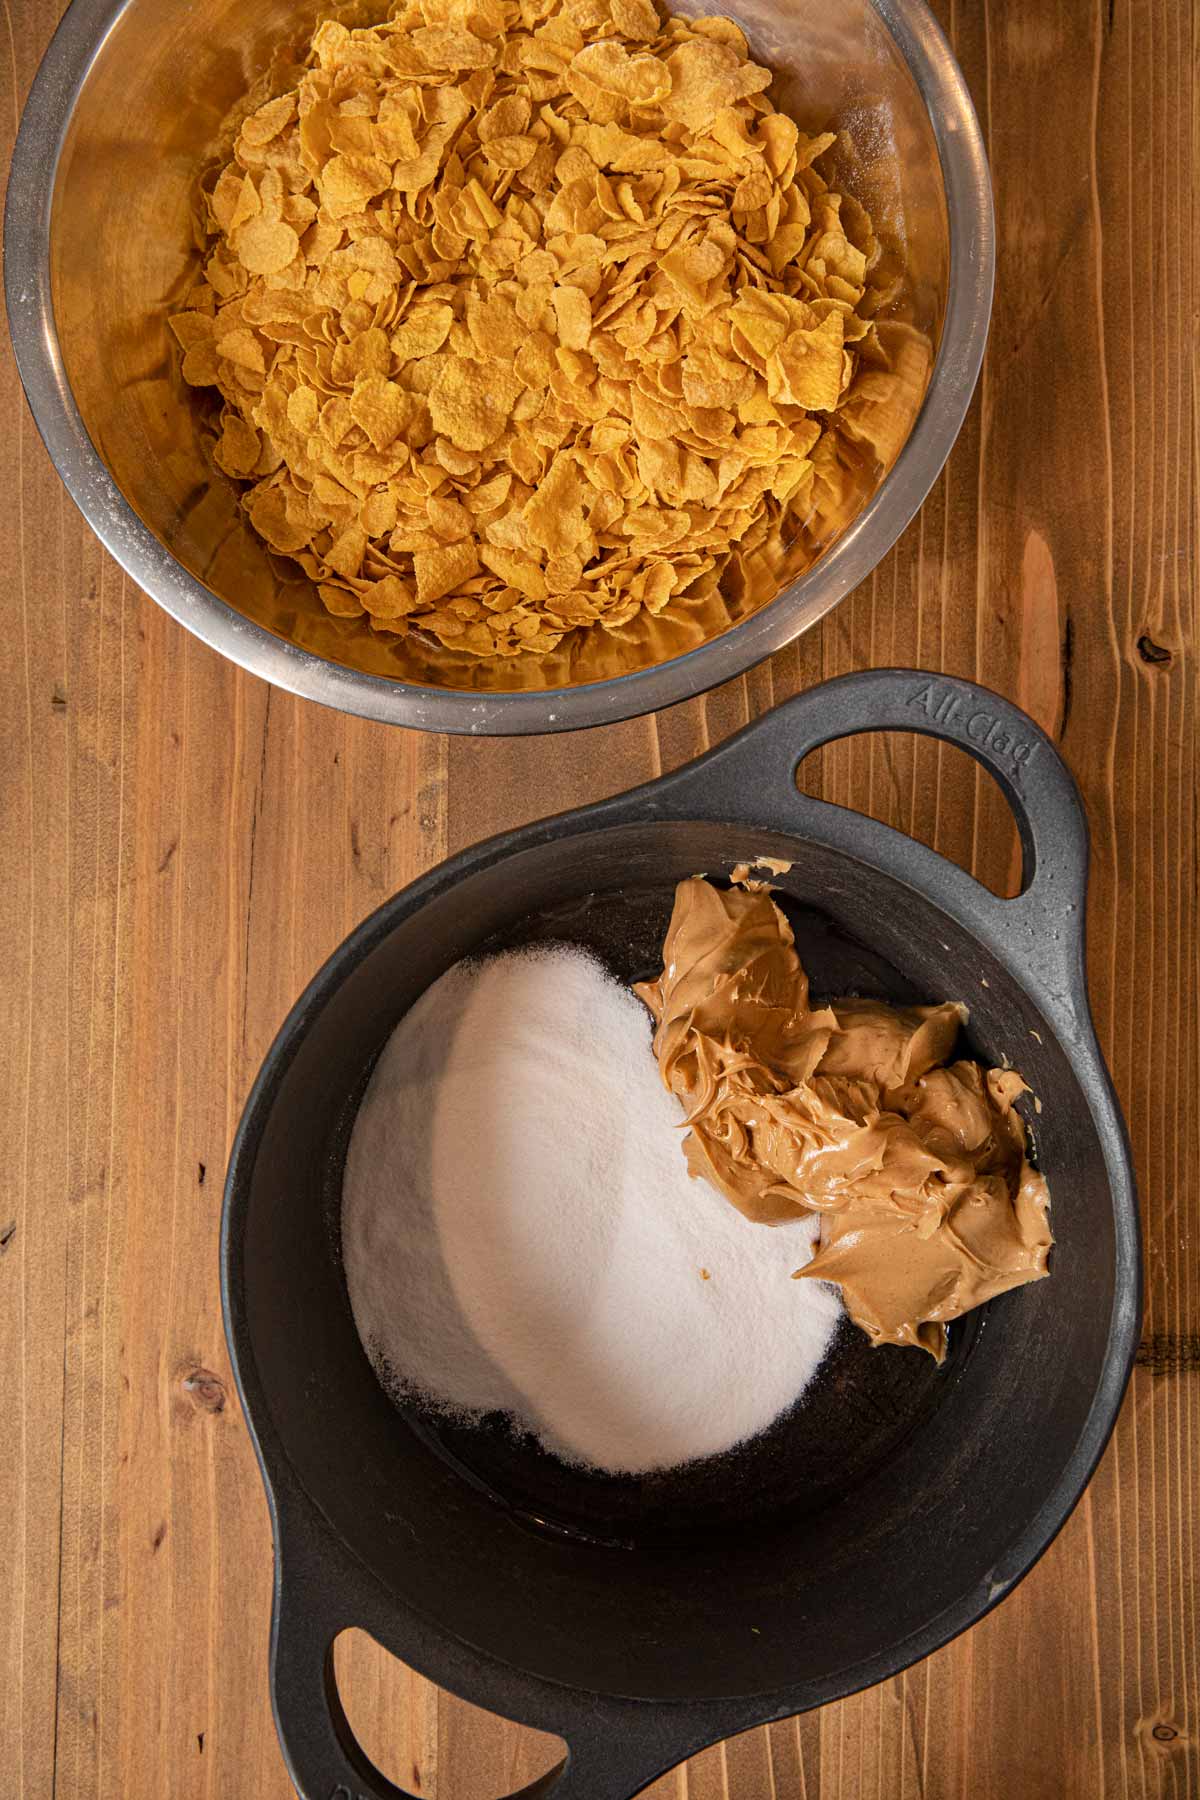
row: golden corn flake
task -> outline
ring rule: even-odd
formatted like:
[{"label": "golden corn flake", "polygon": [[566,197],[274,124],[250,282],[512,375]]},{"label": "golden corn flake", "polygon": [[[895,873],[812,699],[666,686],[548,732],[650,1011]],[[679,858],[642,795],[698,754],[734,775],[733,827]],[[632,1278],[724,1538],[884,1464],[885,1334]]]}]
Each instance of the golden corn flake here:
[{"label": "golden corn flake", "polygon": [[232,234],[231,244],[242,267],[251,275],[262,276],[277,275],[294,261],[299,249],[299,239],[293,227],[281,219],[270,219],[260,214],[247,220]]},{"label": "golden corn flake", "polygon": [[325,19],[291,88],[250,96],[228,159],[200,185],[201,268],[173,325],[187,384],[218,389],[223,401],[213,459],[238,482],[251,525],[272,549],[299,561],[329,612],[399,636],[414,630],[473,656],[545,655],[570,632],[620,627],[711,593],[719,580],[745,589],[755,559],[770,570],[789,529],[846,480],[847,463],[888,438],[892,366],[876,320],[896,290],[864,208],[830,188],[815,164],[835,138],[806,136],[766,98],[771,72],[750,61],[742,32],[727,19],[663,17],[650,0],[399,0],[381,24],[360,28]]},{"label": "golden corn flake", "polygon": [[428,605],[458,590],[462,584],[476,574],[480,563],[474,545],[463,543],[436,549],[416,551],[413,555],[418,605]]}]

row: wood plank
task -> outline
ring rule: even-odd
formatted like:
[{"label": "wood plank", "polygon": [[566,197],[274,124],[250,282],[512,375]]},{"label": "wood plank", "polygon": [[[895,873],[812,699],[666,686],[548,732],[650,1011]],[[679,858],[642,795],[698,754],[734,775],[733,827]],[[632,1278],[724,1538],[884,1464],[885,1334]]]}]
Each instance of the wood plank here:
[{"label": "wood plank", "polygon": [[[1042,1563],[1004,1606],[955,1644],[882,1688],[709,1750],[653,1788],[665,1800],[1184,1800],[1200,1791],[1196,1525],[1200,1452],[1196,748],[1195,18],[1181,0],[943,0],[940,10],[981,108],[997,189],[1001,268],[985,382],[943,479],[890,558],[821,628],[742,679],[651,719],[541,743],[422,739],[307,707],[229,668],[151,607],[103,554],[64,496],[24,409],[9,355],[0,371],[0,465],[10,524],[0,548],[0,765],[7,775],[0,819],[0,1128],[9,1178],[0,1208],[0,1507],[7,1555],[0,1559],[0,1769],[21,1800],[286,1799],[265,1686],[270,1549],[265,1505],[230,1383],[215,1280],[221,1173],[241,1103],[274,1030],[309,973],[369,908],[451,848],[676,766],[806,684],[846,669],[899,660],[980,678],[1026,705],[1060,740],[1084,790],[1096,844],[1088,959],[1097,1021],[1130,1122],[1145,1216],[1148,1306],[1143,1357],[1113,1443],[1080,1508]],[[360,1637],[339,1647],[339,1672],[362,1741],[417,1792],[441,1800],[489,1800],[548,1767],[547,1743],[440,1694]],[[805,767],[806,786],[902,826],[1006,892],[1016,879],[1012,827],[989,783],[957,753],[899,736],[832,746]],[[6,11],[4,143],[57,15],[57,0],[19,0]]]}]

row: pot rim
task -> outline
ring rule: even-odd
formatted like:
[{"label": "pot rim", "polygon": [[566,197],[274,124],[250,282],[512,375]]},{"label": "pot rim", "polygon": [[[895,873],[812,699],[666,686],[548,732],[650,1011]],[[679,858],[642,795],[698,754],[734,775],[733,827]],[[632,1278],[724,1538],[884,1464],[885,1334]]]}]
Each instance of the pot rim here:
[{"label": "pot rim", "polygon": [[808,572],[751,616],[691,651],[651,667],[578,687],[490,693],[413,684],[354,670],[308,651],[244,617],[186,569],[143,522],[116,484],[88,434],[69,383],[56,328],[50,273],[51,214],[61,153],[79,95],[112,29],[133,0],[72,0],[43,59],[25,107],[13,156],[4,223],[6,302],[17,367],[39,432],[68,491],[107,550],[147,594],[195,636],[243,668],[294,694],[367,718],[419,729],[474,735],[522,735],[599,725],[655,711],[739,675],[807,630],[870,574],[918,510],[940,472],[961,427],[980,372],[990,318],[995,256],[992,196],[982,135],[964,78],[925,0],[871,0],[927,105],[943,172],[950,239],[949,283],[940,343],[925,400],[898,459],[860,515]]}]

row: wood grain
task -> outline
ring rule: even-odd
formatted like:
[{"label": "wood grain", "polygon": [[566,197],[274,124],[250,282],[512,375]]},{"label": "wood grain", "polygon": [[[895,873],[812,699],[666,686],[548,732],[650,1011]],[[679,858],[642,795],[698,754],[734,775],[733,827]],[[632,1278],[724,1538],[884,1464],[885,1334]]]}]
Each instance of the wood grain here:
[{"label": "wood grain", "polygon": [[[1083,787],[1096,844],[1088,957],[1097,1022],[1129,1120],[1145,1214],[1147,1338],[1112,1446],[1075,1516],[1041,1564],[997,1613],[931,1660],[867,1694],[708,1751],[652,1791],[689,1800],[1180,1800],[1200,1795],[1197,1591],[1200,1442],[1200,1141],[1198,1137],[1195,314],[1196,20],[1184,0],[943,0],[940,10],[980,106],[997,188],[1000,263],[994,333],[980,392],[944,478],[891,557],[822,627],[740,681],[651,719],[544,744],[448,742],[378,728],[297,703],[220,662],[139,595],[98,548],[49,469],[7,358],[0,374],[2,871],[0,887],[0,1112],[6,1180],[0,1193],[0,1648],[0,1789],[29,1800],[287,1800],[264,1684],[271,1548],[261,1488],[231,1386],[216,1293],[220,1188],[230,1135],[259,1059],[302,981],[365,911],[439,857],[487,832],[621,788],[689,758],[797,688],[842,670],[897,660],[979,678],[1025,704],[1059,739]],[[339,1645],[339,1674],[362,1741],[397,1778],[436,1800],[491,1800],[549,1766],[548,1743],[442,1695],[359,1637]],[[897,737],[836,745],[805,768],[808,786],[902,826],[1008,892],[1015,878],[1013,831],[997,795],[960,753]],[[58,10],[56,0],[5,4],[3,129],[7,139]]]}]

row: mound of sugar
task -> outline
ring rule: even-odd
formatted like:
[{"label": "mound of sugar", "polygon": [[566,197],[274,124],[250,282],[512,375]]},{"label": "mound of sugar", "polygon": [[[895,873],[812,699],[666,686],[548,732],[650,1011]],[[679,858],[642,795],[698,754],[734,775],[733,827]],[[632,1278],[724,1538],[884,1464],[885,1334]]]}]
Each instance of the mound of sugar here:
[{"label": "mound of sugar", "polygon": [[613,1471],[647,1471],[724,1451],[765,1428],[801,1394],[826,1353],[842,1308],[835,1289],[790,1278],[810,1258],[814,1219],[770,1227],[750,1223],[705,1183],[689,1177],[681,1150],[682,1109],[662,1085],[650,1045],[651,1025],[643,1005],[585,951],[556,945],[455,966],[430,988],[397,1026],[375,1069],[352,1133],[343,1186],[342,1243],[350,1297],[360,1336],[379,1377],[393,1397],[414,1396],[460,1415],[502,1411],[563,1458]]}]

